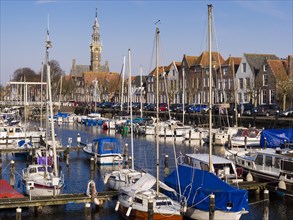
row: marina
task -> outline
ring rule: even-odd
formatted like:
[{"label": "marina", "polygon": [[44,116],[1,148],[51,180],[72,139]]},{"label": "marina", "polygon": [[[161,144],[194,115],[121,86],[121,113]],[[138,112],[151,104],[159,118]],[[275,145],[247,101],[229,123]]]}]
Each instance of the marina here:
[{"label": "marina", "polygon": [[184,219],[207,220],[259,220],[288,219],[293,216],[293,153],[292,118],[289,111],[292,106],[292,85],[288,82],[292,81],[292,55],[280,58],[273,54],[254,54],[244,53],[242,57],[230,56],[226,60],[214,45],[214,30],[213,5],[208,4],[207,23],[207,48],[198,56],[183,55],[182,62],[173,61],[167,66],[161,62],[160,19],[153,23],[156,27],[152,58],[155,58],[155,65],[145,77],[140,66],[140,76],[132,76],[132,50],[128,48],[128,57],[124,56],[120,74],[110,71],[108,60],[101,64],[102,45],[97,7],[92,30],[90,49],[90,65],[79,65],[74,57],[68,76],[60,67],[58,61],[50,60],[49,52],[53,46],[50,36],[48,15],[45,45],[45,58],[40,72],[36,74],[28,68],[17,69],[3,91],[5,96],[1,102],[0,169],[0,220],[44,219],[85,219],[180,220]]},{"label": "marina", "polygon": [[[55,198],[56,201],[60,200],[58,204],[68,204],[61,209],[54,205],[51,208],[49,201],[41,210],[37,208],[33,209],[29,208],[22,208],[22,219],[41,219],[47,216],[54,218],[59,216],[65,219],[72,219],[73,215],[77,219],[86,219],[85,214],[88,213],[85,208],[86,204],[92,201],[91,197],[86,195],[87,187],[88,183],[91,179],[95,181],[97,190],[103,205],[96,212],[93,205],[89,215],[96,219],[119,219],[118,213],[114,211],[116,203],[114,198],[115,192],[108,192],[103,180],[104,174],[112,170],[113,166],[96,166],[91,169],[91,161],[83,151],[76,147],[81,144],[77,142],[80,133],[81,143],[89,143],[93,138],[100,137],[110,136],[118,138],[121,145],[130,144],[130,137],[117,134],[113,131],[109,130],[105,130],[100,127],[94,126],[85,126],[77,123],[71,124],[64,123],[55,128],[57,137],[60,137],[63,145],[63,152],[67,151],[68,141],[72,141],[71,145],[72,149],[69,153],[70,161],[66,166],[66,159],[61,162],[62,170],[65,176],[65,187],[61,195]],[[179,138],[160,138],[160,145],[163,146],[160,154],[162,158],[160,172],[163,180],[165,174],[165,170],[163,166],[165,155],[169,155],[169,167],[170,171],[175,170],[175,164],[172,149],[174,144],[178,154],[192,153],[196,150],[205,153],[209,150],[206,145],[199,146],[197,141],[190,142]],[[143,168],[152,174],[155,168],[154,154],[146,152],[152,152],[155,147],[154,139],[143,136],[134,136],[134,147],[135,162],[136,166]],[[246,189],[254,191],[249,194],[249,213],[241,217],[241,219],[262,219],[265,205],[263,190],[265,189],[265,184],[259,184],[255,182],[244,182],[239,184],[240,187]],[[268,206],[270,212],[269,219],[274,219],[277,215],[279,219],[288,219],[292,212],[288,207],[292,207],[293,203],[292,199],[281,197],[273,193],[269,193],[270,198]],[[10,161],[15,160],[15,189],[22,193],[20,182],[20,171],[27,163],[26,158],[18,157],[11,153],[6,153],[2,152],[2,179],[10,180]],[[8,210],[6,206],[5,211],[1,211],[1,219],[16,219],[16,209],[12,209]],[[217,155],[223,155],[224,149],[215,148],[213,152]],[[29,201],[28,196],[22,200]],[[278,212],[279,209],[288,211]],[[21,207],[30,207],[27,204]],[[90,172],[93,168],[94,172]],[[37,205],[32,203],[30,205]]]}]

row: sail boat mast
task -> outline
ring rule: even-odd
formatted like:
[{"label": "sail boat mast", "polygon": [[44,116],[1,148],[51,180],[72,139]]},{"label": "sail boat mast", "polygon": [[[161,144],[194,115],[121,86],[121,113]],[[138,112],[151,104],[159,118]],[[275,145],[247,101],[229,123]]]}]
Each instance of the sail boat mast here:
[{"label": "sail boat mast", "polygon": [[129,90],[128,95],[129,93],[130,110],[130,123],[131,139],[131,158],[132,160],[131,169],[134,170],[134,162],[133,157],[134,159],[133,144],[133,117],[132,100],[132,81],[131,76],[132,78],[131,67],[131,51],[129,48],[128,53],[128,58],[129,80]]},{"label": "sail boat mast", "polygon": [[55,137],[54,124],[53,115],[52,96],[51,85],[51,81],[49,59],[49,48],[53,47],[49,38],[49,28],[48,26],[47,32],[47,36],[46,43],[45,48],[46,46],[46,58],[47,76],[47,83],[48,95],[49,101],[48,99],[50,115],[51,119],[50,121],[51,125],[51,134],[53,150],[53,159],[55,176],[58,176],[58,170],[56,154]]},{"label": "sail boat mast", "polygon": [[125,67],[125,58],[126,60],[125,55],[123,59],[122,74],[122,81],[121,94],[120,107],[120,111],[122,115],[123,108],[124,92],[124,83]]},{"label": "sail boat mast", "polygon": [[156,27],[156,165],[157,179],[156,183],[157,195],[159,195],[159,137],[158,139],[159,135],[159,78],[158,59],[158,50],[159,34],[160,32],[158,27]]},{"label": "sail boat mast", "polygon": [[212,29],[211,22],[212,10],[212,6],[210,3],[208,6],[208,33],[209,51],[209,172],[212,172],[212,55],[212,35],[211,37]]}]

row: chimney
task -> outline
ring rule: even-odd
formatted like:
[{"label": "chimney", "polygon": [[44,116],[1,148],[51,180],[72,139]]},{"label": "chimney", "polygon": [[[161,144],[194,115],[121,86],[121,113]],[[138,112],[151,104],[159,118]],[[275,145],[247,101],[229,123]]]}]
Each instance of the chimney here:
[{"label": "chimney", "polygon": [[289,72],[287,72],[289,79],[292,79],[293,77],[293,71],[292,66],[293,64],[292,55],[288,55],[288,67],[287,71]]}]

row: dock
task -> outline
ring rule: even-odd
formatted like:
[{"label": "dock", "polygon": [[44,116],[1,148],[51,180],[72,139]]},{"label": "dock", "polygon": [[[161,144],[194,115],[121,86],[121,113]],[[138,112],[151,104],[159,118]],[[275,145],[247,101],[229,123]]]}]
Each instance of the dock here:
[{"label": "dock", "polygon": [[264,190],[267,189],[267,184],[269,183],[264,182],[248,181],[245,181],[241,182],[230,184],[235,187],[239,187],[241,189],[251,191],[258,193],[259,193],[260,190]]},{"label": "dock", "polygon": [[[0,209],[14,208],[33,207],[38,207],[59,205],[72,204],[84,203],[84,204],[93,202],[93,198],[89,196],[88,196],[84,193],[80,193],[82,194],[62,194],[54,196],[52,196],[32,197],[30,200],[29,196],[25,196],[24,198],[4,198],[0,199]],[[98,193],[95,197],[95,201],[99,202],[100,203],[95,205],[102,205],[104,202],[109,201],[118,196],[118,192],[116,191],[105,191],[103,192],[98,192]]]}]

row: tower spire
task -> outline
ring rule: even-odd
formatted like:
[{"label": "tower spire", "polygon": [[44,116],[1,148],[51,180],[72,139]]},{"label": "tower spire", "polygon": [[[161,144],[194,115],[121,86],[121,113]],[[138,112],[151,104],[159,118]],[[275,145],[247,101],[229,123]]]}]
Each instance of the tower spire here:
[{"label": "tower spire", "polygon": [[99,71],[101,63],[101,58],[102,44],[100,40],[99,25],[97,15],[97,9],[96,7],[95,18],[94,23],[92,27],[93,29],[92,37],[90,47],[91,59],[90,70],[93,71]]}]

